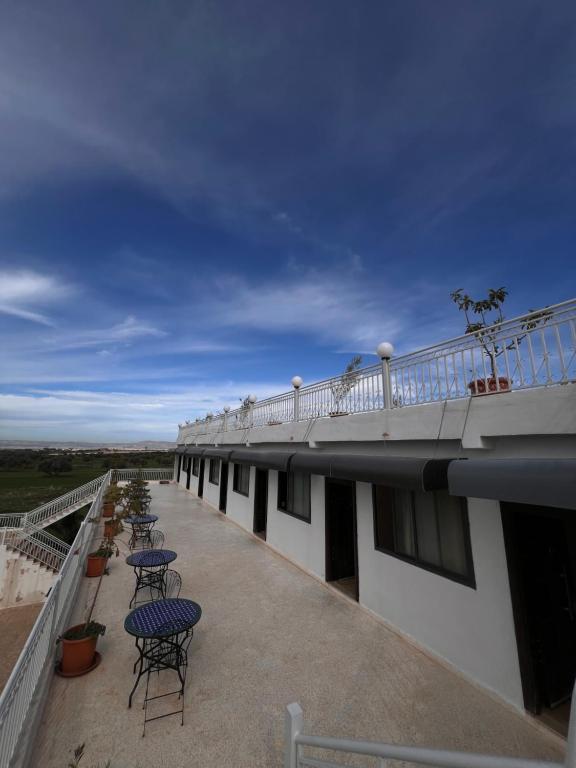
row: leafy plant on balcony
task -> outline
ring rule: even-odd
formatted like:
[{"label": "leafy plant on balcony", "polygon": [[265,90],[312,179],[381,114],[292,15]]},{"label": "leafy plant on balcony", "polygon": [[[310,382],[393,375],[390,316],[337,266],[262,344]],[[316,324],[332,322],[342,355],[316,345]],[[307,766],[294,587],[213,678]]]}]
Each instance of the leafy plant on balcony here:
[{"label": "leafy plant on balcony", "polygon": [[506,343],[498,338],[505,318],[503,312],[503,305],[510,292],[503,286],[496,289],[488,289],[487,296],[478,300],[474,299],[461,288],[457,289],[450,294],[451,299],[464,314],[466,319],[465,334],[474,334],[489,360],[492,378],[496,380],[498,375],[497,366],[497,360],[505,351],[509,351],[522,342],[528,333],[542,323],[547,322],[553,312],[546,308],[538,312],[531,310],[520,327],[520,335],[516,336],[513,341]]},{"label": "leafy plant on balcony", "polygon": [[335,403],[335,410],[331,415],[335,415],[344,413],[341,408],[342,403],[346,397],[354,387],[360,375],[360,367],[362,363],[362,356],[356,355],[348,363],[343,373],[339,378],[332,381],[330,385],[330,389]]},{"label": "leafy plant on balcony", "polygon": [[137,476],[124,487],[122,494],[123,515],[141,515],[146,514],[151,502],[151,497],[147,482],[141,476]]}]

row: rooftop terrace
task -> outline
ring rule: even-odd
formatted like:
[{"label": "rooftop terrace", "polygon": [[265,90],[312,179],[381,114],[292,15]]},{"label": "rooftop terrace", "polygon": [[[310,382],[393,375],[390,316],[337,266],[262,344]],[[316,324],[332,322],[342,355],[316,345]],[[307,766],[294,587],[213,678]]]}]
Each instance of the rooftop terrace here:
[{"label": "rooftop terrace", "polygon": [[[166,547],[178,551],[174,566],[183,576],[182,596],[192,598],[202,606],[203,614],[190,645],[184,727],[176,716],[149,724],[142,739],[143,681],[130,711],[127,707],[135,652],[133,641],[123,630],[135,576],[122,557],[113,560],[98,597],[95,618],[107,625],[106,635],[98,641],[103,663],[87,676],[70,680],[54,677],[31,764],[45,768],[63,768],[75,747],[86,742],[86,766],[112,759],[112,768],[216,766],[280,766],[282,762],[284,709],[291,701],[299,702],[314,733],[562,761],[563,751],[560,740],[420,651],[355,603],[298,569],[261,541],[176,485],[151,485],[153,511],[159,515],[158,527],[166,533]],[[83,617],[95,585],[85,578],[70,624]]]}]

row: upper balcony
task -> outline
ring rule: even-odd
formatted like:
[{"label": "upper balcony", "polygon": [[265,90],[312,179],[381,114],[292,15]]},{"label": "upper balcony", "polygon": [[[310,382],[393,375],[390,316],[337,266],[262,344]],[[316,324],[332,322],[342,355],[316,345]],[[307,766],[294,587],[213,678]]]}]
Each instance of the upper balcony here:
[{"label": "upper balcony", "polygon": [[356,371],[304,386],[298,375],[292,380],[293,390],[258,402],[252,395],[237,409],[224,408],[220,414],[179,425],[178,443],[220,441],[224,433],[253,428],[312,421],[325,417],[399,410],[412,406],[458,400],[487,394],[508,393],[569,384],[576,382],[576,298],[553,306],[540,309],[471,334],[467,334],[415,352],[395,357],[390,343],[377,347],[381,362]]}]

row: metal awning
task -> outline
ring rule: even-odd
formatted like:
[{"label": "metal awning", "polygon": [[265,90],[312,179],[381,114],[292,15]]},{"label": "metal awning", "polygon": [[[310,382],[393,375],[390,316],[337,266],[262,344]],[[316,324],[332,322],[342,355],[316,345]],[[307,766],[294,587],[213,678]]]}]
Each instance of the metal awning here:
[{"label": "metal awning", "polygon": [[224,461],[228,461],[233,450],[229,448],[211,447],[205,449],[204,454],[203,454],[205,458],[218,458]]},{"label": "metal awning", "polygon": [[193,456],[202,456],[205,452],[206,448],[202,446],[187,446],[185,451],[186,455]]},{"label": "metal awning", "polygon": [[178,445],[175,450],[175,453],[178,454],[184,454],[186,451],[186,446],[184,445]]},{"label": "metal awning", "polygon": [[291,460],[290,469],[334,478],[361,481],[415,490],[432,490],[447,488],[447,469],[451,459],[435,459],[404,457],[395,457],[370,454],[350,453],[346,454],[310,451],[295,453]]},{"label": "metal awning", "polygon": [[283,471],[287,471],[290,459],[294,455],[294,451],[267,451],[260,449],[252,449],[245,448],[241,449],[232,450],[231,461],[235,463],[248,464],[260,468],[273,469]]},{"label": "metal awning", "polygon": [[576,509],[576,459],[531,459],[472,459],[452,462],[448,471],[449,492],[453,495],[492,499],[534,505]]}]

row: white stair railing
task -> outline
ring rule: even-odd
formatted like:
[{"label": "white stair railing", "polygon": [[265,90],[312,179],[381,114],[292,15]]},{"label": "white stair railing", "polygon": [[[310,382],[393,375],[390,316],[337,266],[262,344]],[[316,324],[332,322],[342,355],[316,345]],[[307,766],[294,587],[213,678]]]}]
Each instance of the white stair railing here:
[{"label": "white stair railing", "polygon": [[26,514],[22,524],[24,528],[29,524],[37,526],[63,512],[84,502],[87,504],[91,502],[101,487],[107,475],[105,474],[75,489],[32,510]]},{"label": "white stair railing", "polygon": [[379,765],[383,768],[387,761],[397,761],[432,766],[436,768],[576,768],[575,738],[576,734],[576,707],[572,707],[565,763],[560,763],[529,759],[470,753],[384,743],[307,735],[303,733],[303,713],[301,708],[296,702],[286,707],[285,718],[285,737],[284,768],[349,768],[345,763],[329,761],[302,754],[300,749],[305,747],[333,751],[338,755],[347,754],[363,755],[379,759]]},{"label": "white stair railing", "polygon": [[116,480],[123,482],[135,479],[140,478],[146,481],[169,481],[173,479],[174,471],[172,467],[166,469],[162,468],[146,469],[140,469],[136,468],[132,469],[121,469],[113,470],[113,475]]},{"label": "white stair railing", "polygon": [[59,571],[70,549],[68,544],[39,527],[29,525],[24,529],[14,530],[11,535],[5,535],[4,543],[54,571]]}]

